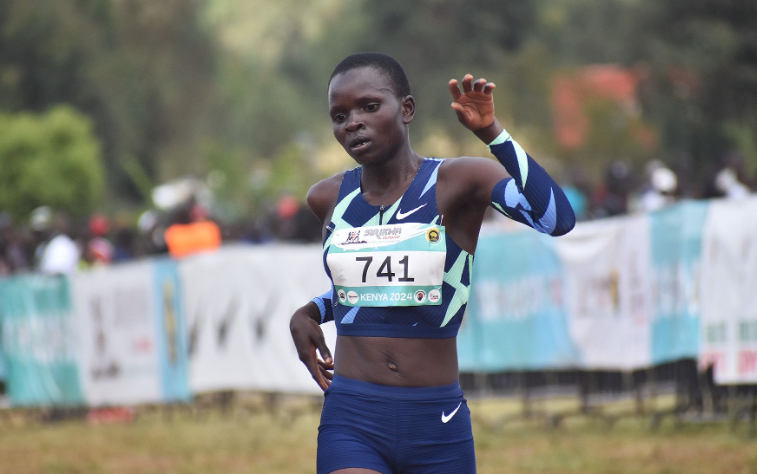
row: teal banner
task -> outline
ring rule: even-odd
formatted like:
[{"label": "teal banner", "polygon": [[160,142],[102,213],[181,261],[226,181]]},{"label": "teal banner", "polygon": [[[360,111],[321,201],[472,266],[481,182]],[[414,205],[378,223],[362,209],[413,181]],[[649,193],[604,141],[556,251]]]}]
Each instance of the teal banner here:
[{"label": "teal banner", "polygon": [[652,334],[652,362],[656,364],[668,362],[684,358],[690,358],[699,356],[699,336],[701,291],[699,286],[701,271],[702,237],[708,206],[706,201],[687,201],[661,211],[651,214],[651,265],[654,281],[654,290]]},{"label": "teal banner", "polygon": [[176,261],[168,259],[161,259],[154,263],[155,290],[156,341],[160,366],[164,401],[188,401],[191,397],[188,381],[188,364],[187,333],[182,302],[181,285]]},{"label": "teal banner", "polygon": [[0,382],[4,382],[6,378],[6,372],[3,353],[2,348],[2,334],[0,331]]},{"label": "teal banner", "polygon": [[467,316],[459,336],[458,343],[461,371],[534,370],[548,368],[564,368],[578,365],[579,355],[569,335],[564,299],[564,282],[559,259],[555,251],[553,238],[529,230],[521,232],[483,236],[479,241],[473,268],[473,287]]},{"label": "teal banner", "polygon": [[0,281],[0,327],[2,335],[0,346],[5,363],[7,391],[12,404],[17,406],[38,405],[78,405],[83,404],[75,351],[77,347],[68,280],[63,277],[20,276],[7,280]]}]

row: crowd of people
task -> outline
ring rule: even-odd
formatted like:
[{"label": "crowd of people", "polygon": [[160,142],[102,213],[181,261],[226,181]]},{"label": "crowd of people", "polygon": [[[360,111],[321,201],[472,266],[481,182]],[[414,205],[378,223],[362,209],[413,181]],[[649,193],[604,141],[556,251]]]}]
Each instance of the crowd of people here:
[{"label": "crowd of people", "polygon": [[[320,238],[320,224],[304,203],[291,196],[284,196],[267,212],[256,218],[230,223],[219,221],[203,206],[191,200],[169,212],[154,210],[146,211],[134,222],[97,213],[84,218],[72,218],[47,206],[36,208],[26,220],[13,220],[9,214],[0,210],[0,277],[18,273],[40,272],[47,274],[68,274],[85,269],[156,255],[167,254],[180,258],[196,249],[214,248],[224,242],[262,244],[277,241],[304,242],[318,242]],[[606,169],[602,184],[592,186],[576,172],[563,187],[579,221],[620,215],[630,212],[649,212],[661,209],[683,198],[694,199],[720,198],[740,199],[757,191],[757,176],[750,179],[741,160],[732,159],[714,170],[709,181],[698,188],[682,167],[674,169],[654,160],[637,173],[624,161],[615,161]],[[176,251],[172,252],[168,244],[174,244]]]},{"label": "crowd of people", "polygon": [[586,177],[576,171],[570,175],[569,184],[563,186],[579,220],[588,220],[621,215],[628,213],[647,212],[657,211],[682,199],[710,199],[714,198],[737,199],[743,198],[757,191],[757,174],[751,177],[747,170],[743,159],[734,156],[724,160],[719,164],[713,164],[711,172],[706,179],[695,179],[685,165],[669,166],[658,160],[649,161],[640,170],[621,160],[614,161],[604,170],[603,181],[598,185],[591,185]]},{"label": "crowd of people", "polygon": [[260,218],[234,223],[226,223],[215,219],[205,206],[191,200],[169,211],[148,210],[135,219],[113,218],[99,212],[86,217],[74,217],[47,206],[38,207],[24,220],[14,219],[0,208],[0,277],[35,272],[46,274],[69,274],[96,267],[147,257],[168,254],[176,258],[181,258],[197,251],[214,249],[226,242],[260,244],[277,241],[314,242],[320,238],[320,224],[306,207],[290,195],[279,200],[276,206]]}]

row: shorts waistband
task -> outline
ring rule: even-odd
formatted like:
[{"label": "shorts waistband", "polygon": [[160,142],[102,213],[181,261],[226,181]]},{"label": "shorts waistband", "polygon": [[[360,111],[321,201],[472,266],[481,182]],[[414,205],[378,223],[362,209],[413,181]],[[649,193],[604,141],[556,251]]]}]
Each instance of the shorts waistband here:
[{"label": "shorts waistband", "polygon": [[327,392],[336,392],[360,394],[359,395],[410,401],[418,401],[442,399],[461,397],[464,394],[458,382],[448,385],[432,387],[402,387],[382,385],[358,380],[336,375],[334,375],[332,383]]}]

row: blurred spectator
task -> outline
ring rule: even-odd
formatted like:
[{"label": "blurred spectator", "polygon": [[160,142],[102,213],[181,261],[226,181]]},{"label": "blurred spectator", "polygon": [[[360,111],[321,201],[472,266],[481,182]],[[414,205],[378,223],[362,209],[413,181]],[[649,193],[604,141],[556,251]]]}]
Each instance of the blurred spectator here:
[{"label": "blurred spectator", "polygon": [[637,212],[652,212],[662,209],[675,202],[675,194],[678,187],[678,179],[675,173],[670,169],[665,166],[662,162],[656,160],[647,164],[645,170],[647,177],[647,184],[633,200],[631,206],[631,210]]},{"label": "blurred spectator", "polygon": [[281,240],[303,242],[318,242],[321,238],[321,224],[309,208],[303,206],[292,196],[284,196],[277,202],[276,211],[276,235]]},{"label": "blurred spectator", "polygon": [[7,235],[12,228],[9,216],[6,214],[0,214],[0,276],[6,276],[13,272],[13,268],[8,256],[8,250],[9,244]]},{"label": "blurred spectator", "polygon": [[7,275],[18,272],[25,271],[30,269],[30,251],[26,248],[24,240],[21,234],[13,227],[11,217],[3,212],[0,216],[0,276]]},{"label": "blurred spectator", "polygon": [[137,236],[136,232],[132,229],[126,226],[121,226],[116,230],[114,239],[113,262],[121,262],[129,260],[135,257]]},{"label": "blurred spectator", "polygon": [[750,189],[743,183],[739,179],[736,172],[731,167],[727,167],[718,172],[715,178],[715,187],[726,199],[742,199],[750,195]]},{"label": "blurred spectator", "polygon": [[605,179],[604,184],[596,189],[592,197],[592,217],[597,218],[613,216],[623,214],[627,212],[627,201],[629,193],[632,191],[634,183],[628,166],[625,162],[617,160],[610,164],[605,173]]},{"label": "blurred spectator", "polygon": [[138,239],[139,247],[137,253],[140,255],[148,255],[167,252],[164,235],[166,227],[161,223],[160,216],[157,210],[151,209],[146,211],[139,217],[138,221],[139,241]]},{"label": "blurred spectator", "polygon": [[62,213],[53,214],[50,208],[44,206],[34,210],[31,219],[31,227],[43,235],[48,233],[49,239],[40,244],[36,253],[39,257],[39,270],[43,273],[51,275],[58,274],[71,274],[76,271],[80,256],[80,251],[70,234],[70,224],[67,217]]},{"label": "blurred spectator", "polygon": [[198,252],[217,249],[221,244],[221,232],[219,226],[208,218],[206,211],[192,200],[187,204],[178,210],[176,223],[168,227],[165,232],[165,241],[171,256],[175,258],[181,258]]},{"label": "blurred spectator", "polygon": [[84,247],[84,253],[81,266],[88,267],[106,265],[110,264],[113,259],[114,249],[113,245],[106,237],[110,230],[110,222],[106,216],[99,214],[94,214],[88,222],[89,238]]}]

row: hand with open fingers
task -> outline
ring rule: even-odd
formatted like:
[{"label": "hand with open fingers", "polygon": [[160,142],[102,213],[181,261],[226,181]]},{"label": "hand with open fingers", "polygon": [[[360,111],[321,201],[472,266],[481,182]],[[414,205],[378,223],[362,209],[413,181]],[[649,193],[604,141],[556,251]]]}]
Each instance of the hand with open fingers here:
[{"label": "hand with open fingers", "polygon": [[301,308],[295,312],[290,321],[290,330],[299,358],[307,368],[313,378],[323,391],[330,386],[333,376],[334,363],[322,330],[316,321],[310,317],[304,309]]},{"label": "hand with open fingers", "polygon": [[454,101],[451,106],[457,114],[459,120],[465,127],[474,132],[481,130],[491,125],[495,119],[493,97],[492,92],[496,86],[493,82],[488,82],[483,78],[473,81],[473,76],[467,73],[462,80],[462,92],[460,91],[457,80],[453,79],[449,81],[449,89]]}]

